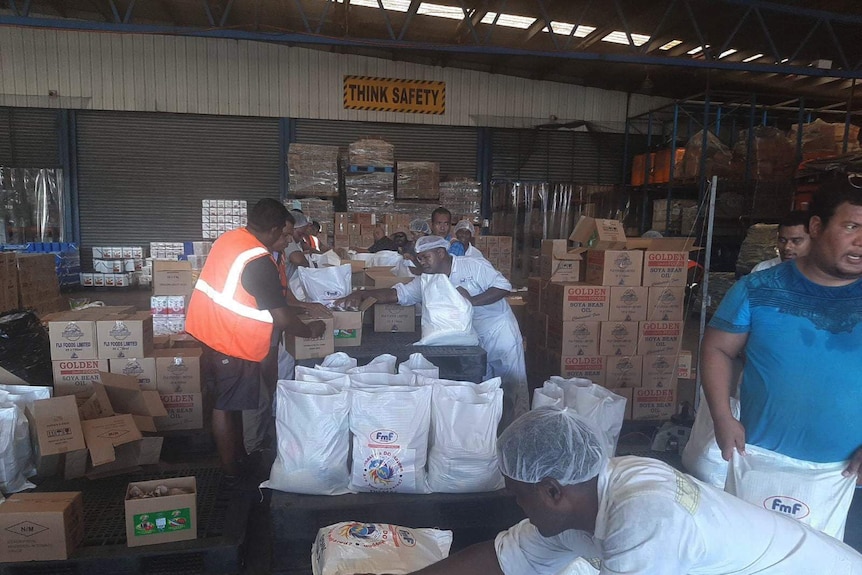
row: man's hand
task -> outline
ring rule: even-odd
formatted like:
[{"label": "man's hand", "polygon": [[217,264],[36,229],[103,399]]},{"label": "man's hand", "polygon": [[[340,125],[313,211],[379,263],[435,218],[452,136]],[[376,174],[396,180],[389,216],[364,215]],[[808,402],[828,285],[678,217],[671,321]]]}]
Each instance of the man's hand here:
[{"label": "man's hand", "polygon": [[314,314],[321,315],[319,314],[325,315],[329,313],[328,308],[324,305],[320,303],[314,302],[301,302],[296,305],[300,308]]},{"label": "man's hand", "polygon": [[857,486],[862,486],[862,447],[856,450],[847,467],[843,473],[844,477],[849,477],[855,475],[856,477]]},{"label": "man's hand", "polygon": [[310,338],[318,338],[323,336],[326,330],[326,324],[320,320],[316,320],[306,324],[309,329],[311,333]]},{"label": "man's hand", "polygon": [[364,291],[355,291],[347,296],[334,301],[333,306],[344,309],[351,309],[358,308],[365,297]]},{"label": "man's hand", "polygon": [[472,304],[473,302],[472,296],[469,293],[464,287],[460,286],[456,288],[458,289],[457,290],[466,300]]},{"label": "man's hand", "polygon": [[723,460],[730,461],[732,454],[734,448],[741,454],[745,456],[745,429],[741,423],[733,417],[719,419],[714,421],[716,441],[721,451]]}]

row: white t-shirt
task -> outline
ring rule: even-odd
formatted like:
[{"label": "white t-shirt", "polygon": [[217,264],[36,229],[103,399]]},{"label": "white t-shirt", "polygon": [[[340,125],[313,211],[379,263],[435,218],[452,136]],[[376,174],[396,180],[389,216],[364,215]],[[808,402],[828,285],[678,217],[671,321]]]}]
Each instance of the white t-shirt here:
[{"label": "white t-shirt", "polygon": [[[629,456],[614,458],[598,477],[599,508],[593,542],[601,559],[600,574],[699,575],[798,575],[803,574],[862,575],[862,556],[848,546],[793,519],[757,507],[690,477],[657,460]],[[579,555],[588,559],[593,551],[577,531],[568,531],[551,538],[544,538],[535,530],[516,527],[497,535],[495,545],[500,565],[505,574],[528,573],[552,575]]]},{"label": "white t-shirt", "polygon": [[751,271],[751,273],[758,272],[773,267],[782,263],[780,256],[775,256],[777,257],[767,260],[763,261],[757,264]]}]

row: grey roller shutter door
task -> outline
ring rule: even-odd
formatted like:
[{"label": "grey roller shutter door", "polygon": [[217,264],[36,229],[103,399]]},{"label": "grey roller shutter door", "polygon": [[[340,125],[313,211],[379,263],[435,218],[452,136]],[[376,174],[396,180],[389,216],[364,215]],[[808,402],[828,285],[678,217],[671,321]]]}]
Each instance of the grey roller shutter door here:
[{"label": "grey roller shutter door", "polygon": [[55,110],[32,108],[0,108],[0,165],[9,167],[32,168],[61,168],[58,145],[59,112]]},{"label": "grey roller shutter door", "polygon": [[296,143],[339,146],[345,150],[350,143],[363,138],[380,138],[394,145],[396,161],[428,161],[440,163],[440,176],[477,178],[477,132],[476,128],[406,124],[374,123],[299,119],[296,124]]},{"label": "grey roller shutter door", "polygon": [[154,241],[188,241],[201,239],[201,199],[245,199],[251,205],[262,197],[279,198],[279,127],[277,119],[169,114],[79,112],[77,118],[78,180],[82,257],[90,259],[89,247],[96,245],[146,245]]},{"label": "grey roller shutter door", "polygon": [[612,134],[563,130],[517,130],[495,129],[492,135],[493,148],[492,167],[493,179],[589,184],[608,184],[619,183],[622,177],[624,136],[620,134]]}]

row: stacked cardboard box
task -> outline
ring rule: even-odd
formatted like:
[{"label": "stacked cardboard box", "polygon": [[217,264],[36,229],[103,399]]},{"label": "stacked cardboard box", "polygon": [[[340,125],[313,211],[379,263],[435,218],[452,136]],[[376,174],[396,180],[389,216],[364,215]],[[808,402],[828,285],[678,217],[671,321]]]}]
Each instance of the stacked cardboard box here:
[{"label": "stacked cardboard box", "polygon": [[391,168],[395,166],[394,146],[383,140],[379,139],[362,139],[350,144],[348,150],[348,163],[350,166]]},{"label": "stacked cardboard box", "polygon": [[292,143],[289,147],[287,159],[289,178],[289,188],[292,195],[299,197],[338,197],[338,168],[339,148],[335,146],[300,144]]},{"label": "stacked cardboard box", "polygon": [[11,252],[0,252],[0,312],[6,311],[18,308],[18,271],[16,259],[16,254]]},{"label": "stacked cardboard box", "polygon": [[207,239],[216,239],[224,232],[245,226],[247,222],[248,209],[246,200],[203,199],[202,204],[202,238]]},{"label": "stacked cardboard box", "polygon": [[300,208],[309,220],[315,221],[321,224],[321,235],[326,237],[333,231],[334,215],[334,208],[332,200],[327,200],[312,198],[304,198],[299,200]]},{"label": "stacked cardboard box", "polygon": [[189,261],[178,261],[156,260],[153,264],[153,295],[151,299],[151,309],[154,319],[154,334],[161,335],[181,333],[185,331],[185,312],[194,286],[195,274]]},{"label": "stacked cardboard box", "polygon": [[369,213],[360,212],[356,213],[335,213],[335,223],[334,246],[339,248],[360,247],[366,248],[370,246],[374,243],[374,229],[378,222],[377,217],[375,213]]},{"label": "stacked cardboard box", "polygon": [[479,220],[481,216],[481,186],[479,182],[469,179],[460,179],[451,181],[441,182],[439,186],[440,192],[440,204],[450,210],[453,215],[453,222],[462,219]]},{"label": "stacked cardboard box", "polygon": [[82,272],[80,276],[81,284],[85,287],[126,287],[137,285],[144,271],[145,263],[142,246],[93,246],[92,251],[92,258],[93,272]]},{"label": "stacked cardboard box", "polygon": [[485,258],[499,271],[507,278],[511,279],[513,251],[512,236],[474,236],[475,242],[475,247],[480,250]]},{"label": "stacked cardboard box", "polygon": [[54,254],[18,253],[16,258],[18,285],[18,307],[25,309],[33,309],[39,316],[68,308],[68,300],[61,295],[56,269],[56,263]]},{"label": "stacked cardboard box", "polygon": [[409,162],[399,161],[396,166],[397,180],[397,186],[396,195],[398,199],[409,199],[438,200],[440,195],[439,186],[439,164],[435,162]]},{"label": "stacked cardboard box", "polygon": [[[663,233],[686,234],[690,234],[691,228],[686,229],[683,225],[684,220],[683,215],[685,209],[698,208],[698,202],[694,200],[673,200],[671,203],[670,220],[668,220],[668,215],[667,210],[668,200],[663,199],[653,201],[653,209],[651,229]],[[689,226],[693,225],[689,222]]]},{"label": "stacked cardboard box", "polygon": [[345,173],[345,189],[348,212],[358,212],[383,214],[391,212],[394,204],[395,176],[394,172],[373,172],[369,173]]},{"label": "stacked cardboard box", "polygon": [[621,224],[615,221],[581,218],[570,238],[582,246],[573,250],[557,239],[543,243],[542,276],[529,279],[527,325],[528,365],[539,367],[538,382],[552,375],[585,378],[614,390],[630,399],[629,419],[666,419],[675,412],[678,370],[683,328],[685,290],[690,242],[684,239],[664,238],[656,240],[626,238]]}]

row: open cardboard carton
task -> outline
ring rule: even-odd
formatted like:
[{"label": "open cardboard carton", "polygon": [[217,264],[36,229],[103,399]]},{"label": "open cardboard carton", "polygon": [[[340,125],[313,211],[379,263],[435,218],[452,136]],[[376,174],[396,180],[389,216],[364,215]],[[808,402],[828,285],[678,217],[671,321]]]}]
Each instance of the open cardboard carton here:
[{"label": "open cardboard carton", "polygon": [[[157,390],[141,390],[139,383],[135,377],[105,372],[100,372],[100,382],[93,382],[94,392],[93,397],[107,398],[110,407],[114,413],[131,415],[138,429],[145,432],[156,432],[156,428],[153,418],[167,416],[168,414]],[[92,417],[82,417],[82,419],[92,419]]]},{"label": "open cardboard carton", "polygon": [[[196,497],[197,493],[195,477],[179,477],[140,482],[133,482],[128,485],[125,498],[125,519],[127,546],[131,547],[195,539],[197,535]],[[161,486],[170,489],[181,489],[187,493],[137,499],[133,499],[130,494],[133,488],[138,488],[147,493]]]},{"label": "open cardboard carton", "polygon": [[86,444],[77,407],[76,397],[70,395],[33,401],[26,409],[37,472],[40,477],[55,475],[66,457],[87,457]]},{"label": "open cardboard carton", "polygon": [[376,298],[367,298],[361,302],[358,311],[332,311],[334,327],[334,345],[336,348],[343,347],[356,347],[361,345],[362,337],[362,331],[365,312],[377,302]]},{"label": "open cardboard carton", "polygon": [[627,249],[627,240],[622,223],[616,220],[592,218],[588,216],[581,216],[569,237],[571,241],[578,242],[583,247],[598,250],[610,250]]}]

